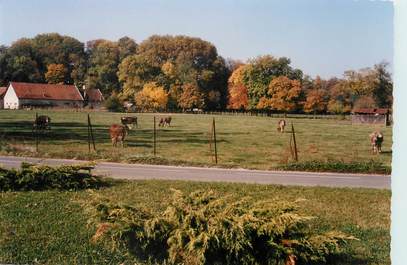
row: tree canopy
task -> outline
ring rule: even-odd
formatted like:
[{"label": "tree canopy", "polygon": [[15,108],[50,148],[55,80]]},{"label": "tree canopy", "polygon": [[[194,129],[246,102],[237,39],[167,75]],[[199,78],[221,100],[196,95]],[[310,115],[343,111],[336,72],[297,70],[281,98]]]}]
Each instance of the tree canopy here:
[{"label": "tree canopy", "polygon": [[[180,109],[202,108],[210,110],[223,109],[265,109],[288,112],[348,113],[356,108],[367,107],[375,107],[391,108],[393,100],[392,95],[393,83],[388,63],[383,62],[358,70],[353,69],[345,71],[342,77],[325,79],[318,76],[314,78],[303,74],[302,70],[292,67],[289,57],[278,57],[268,54],[252,58],[244,62],[239,60],[225,59],[219,55],[215,45],[203,39],[186,36],[154,35],[139,43],[125,35],[116,41],[100,39],[87,41],[86,45],[75,38],[54,33],[44,33],[31,38],[21,38],[8,46],[0,46],[0,86],[5,86],[11,81],[45,83],[85,85],[90,88],[98,88],[108,98],[113,95],[114,105],[128,101],[141,108]],[[160,101],[158,105],[151,103]]]}]

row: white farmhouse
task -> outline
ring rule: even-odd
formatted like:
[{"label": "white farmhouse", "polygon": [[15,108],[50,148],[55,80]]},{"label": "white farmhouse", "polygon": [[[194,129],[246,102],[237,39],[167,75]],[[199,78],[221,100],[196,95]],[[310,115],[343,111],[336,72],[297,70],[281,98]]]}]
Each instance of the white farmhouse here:
[{"label": "white farmhouse", "polygon": [[28,107],[48,107],[71,108],[83,108],[84,100],[76,85],[41,84],[33,83],[11,82],[8,86],[4,96],[4,109],[18,109]]}]

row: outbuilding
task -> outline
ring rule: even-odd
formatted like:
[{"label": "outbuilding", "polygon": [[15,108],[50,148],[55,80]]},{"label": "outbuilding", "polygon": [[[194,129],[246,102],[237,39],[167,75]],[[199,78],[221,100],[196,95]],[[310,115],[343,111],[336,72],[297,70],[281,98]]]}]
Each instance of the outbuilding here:
[{"label": "outbuilding", "polygon": [[10,82],[4,96],[4,109],[16,109],[36,107],[49,108],[83,108],[84,100],[76,85],[43,84],[36,83]]},{"label": "outbuilding", "polygon": [[89,108],[93,109],[97,108],[95,109],[101,108],[104,101],[104,99],[103,95],[99,89],[93,88],[85,88],[84,86],[84,93],[83,91],[85,103]]},{"label": "outbuilding", "polygon": [[351,118],[352,124],[383,124],[387,126],[391,124],[391,119],[390,110],[387,108],[363,108],[361,109],[355,109],[352,113]]},{"label": "outbuilding", "polygon": [[0,87],[0,109],[3,109],[4,107],[4,96],[6,92],[7,88],[8,87]]}]

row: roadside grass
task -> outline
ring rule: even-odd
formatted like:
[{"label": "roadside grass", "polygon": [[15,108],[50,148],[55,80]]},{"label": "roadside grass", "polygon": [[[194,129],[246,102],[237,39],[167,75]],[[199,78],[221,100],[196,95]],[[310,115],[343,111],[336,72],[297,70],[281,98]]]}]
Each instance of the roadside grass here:
[{"label": "roadside grass", "polygon": [[[169,114],[128,114],[101,112],[90,113],[94,130],[97,152],[88,155],[87,132],[87,112],[37,110],[39,114],[50,115],[53,129],[40,135],[39,153],[35,153],[35,139],[31,130],[36,111],[18,110],[1,110],[0,115],[0,154],[99,160],[150,163],[214,166],[209,149],[208,139],[212,117],[216,119],[219,161],[219,167],[238,167],[258,169],[278,169],[292,161],[289,148],[291,122],[294,123],[299,152],[299,162],[316,161],[341,161],[345,163],[368,163],[372,160],[390,169],[391,164],[392,128],[381,125],[352,125],[349,120],[294,118],[288,119],[287,133],[277,133],[276,126],[278,118],[247,116],[172,114],[172,126],[163,128],[157,127],[157,158],[152,159],[153,149],[153,116],[161,117]],[[107,129],[112,123],[120,123],[120,117],[126,115],[137,115],[140,127],[129,132],[126,143],[126,148],[112,148]],[[382,155],[373,155],[370,150],[369,133],[379,128],[385,135]]]},{"label": "roadside grass", "polygon": [[231,194],[236,198],[250,196],[253,201],[276,198],[291,201],[300,199],[299,213],[317,217],[313,223],[312,228],[319,232],[334,230],[345,232],[360,239],[359,241],[353,241],[345,247],[344,255],[329,264],[390,264],[390,202],[391,192],[386,190],[314,187],[289,187],[274,185],[258,185],[223,183],[210,183],[148,180],[150,181],[119,181],[112,187],[89,191],[67,192],[10,192],[0,193],[0,263],[41,264],[120,264],[135,264],[134,258],[123,249],[109,247],[109,242],[90,243],[96,229],[90,222],[92,211],[89,202],[100,196],[108,199],[113,203],[123,204],[147,208],[154,212],[162,211],[168,204],[172,188],[188,193],[197,190],[213,190],[221,194]]}]

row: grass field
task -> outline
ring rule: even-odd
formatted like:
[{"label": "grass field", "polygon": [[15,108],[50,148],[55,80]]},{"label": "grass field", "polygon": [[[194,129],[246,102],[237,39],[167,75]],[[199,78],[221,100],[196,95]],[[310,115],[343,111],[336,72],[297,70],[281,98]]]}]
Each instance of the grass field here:
[{"label": "grass field", "polygon": [[[269,185],[259,185],[187,182],[175,181],[135,181],[117,183],[111,187],[94,191],[114,202],[146,207],[156,212],[165,208],[171,195],[170,188],[178,189],[188,193],[198,189],[213,190],[222,194],[232,194],[238,198],[249,196],[254,200],[277,198],[290,201],[301,199],[299,213],[318,217],[313,224],[314,229],[321,232],[329,230],[338,230],[357,237],[360,241],[352,241],[345,249],[346,254],[334,264],[366,264],[385,265],[390,264],[390,191],[384,190],[288,187]],[[86,203],[95,198],[91,191],[67,192],[45,191],[47,192],[0,192],[0,263],[37,264],[121,264],[134,264],[134,258],[126,254],[126,250],[120,248],[113,250],[107,245],[108,242],[91,243],[91,238],[95,231],[95,227],[89,224],[90,213]]]},{"label": "grass field", "polygon": [[[157,158],[152,160],[153,148],[153,114],[137,114],[140,126],[129,134],[126,148],[112,148],[107,129],[113,123],[120,123],[120,117],[125,114],[101,112],[91,113],[91,119],[93,123],[97,152],[88,157],[87,132],[87,117],[85,112],[61,111],[38,111],[40,115],[45,114],[50,116],[52,121],[52,131],[40,135],[39,153],[35,154],[35,140],[31,131],[36,111],[16,110],[1,110],[0,115],[0,153],[5,154],[84,159],[100,159],[112,161],[141,162],[176,164],[208,165],[213,164],[209,149],[208,138],[212,117],[216,118],[219,161],[219,166],[264,169],[278,168],[291,160],[291,155],[289,149],[290,133],[277,133],[277,118],[244,116],[222,116],[179,114],[172,115],[172,127],[158,128],[157,137]],[[300,118],[302,119],[288,119],[290,132],[290,122],[294,123],[299,152],[299,161],[321,160],[342,160],[346,162],[362,162],[373,160],[380,162],[387,166],[391,165],[392,128],[378,125],[352,125],[348,120],[314,119]],[[370,150],[369,133],[379,128],[384,134],[385,138],[382,155],[373,155]],[[164,114],[154,114],[159,117]]]}]

